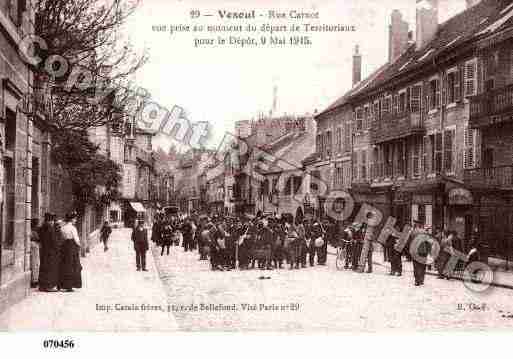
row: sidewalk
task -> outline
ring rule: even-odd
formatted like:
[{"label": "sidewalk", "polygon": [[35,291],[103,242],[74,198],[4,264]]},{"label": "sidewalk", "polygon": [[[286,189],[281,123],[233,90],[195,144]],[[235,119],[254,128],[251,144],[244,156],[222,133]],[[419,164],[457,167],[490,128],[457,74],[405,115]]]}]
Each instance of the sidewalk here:
[{"label": "sidewalk", "polygon": [[[513,272],[498,268],[494,270],[494,275],[493,286],[509,289],[513,289]],[[390,263],[384,261],[383,252],[381,251],[374,251],[373,256],[373,264],[380,266],[385,267],[387,271],[390,271]],[[403,272],[413,273],[413,262],[406,261],[403,256],[403,260],[402,264],[403,268]],[[438,273],[435,269],[433,265],[431,270],[427,269],[425,274],[432,276],[438,276]],[[455,272],[452,279],[458,280],[462,280],[462,272]],[[336,255],[336,249],[333,247],[329,247],[328,251],[330,255]]]},{"label": "sidewalk", "polygon": [[[108,252],[103,252],[103,245],[94,244],[87,258],[81,258],[83,288],[71,293],[60,292],[56,293],[43,293],[35,290],[24,300],[0,315],[0,331],[5,330],[11,331],[24,330],[71,331],[170,331],[179,329],[174,316],[167,312],[167,302],[165,292],[159,277],[151,251],[147,253],[147,272],[137,272],[135,266],[135,257],[129,229],[115,229],[111,236]],[[141,306],[142,304],[162,307],[162,311],[156,310],[114,310],[116,304],[128,307]],[[97,305],[111,306],[111,311],[98,310]]]}]

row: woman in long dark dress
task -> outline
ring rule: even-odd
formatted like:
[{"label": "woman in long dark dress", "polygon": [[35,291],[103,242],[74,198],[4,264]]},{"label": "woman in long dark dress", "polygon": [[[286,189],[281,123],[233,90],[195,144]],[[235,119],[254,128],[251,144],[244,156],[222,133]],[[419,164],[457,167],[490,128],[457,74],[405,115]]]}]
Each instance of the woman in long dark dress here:
[{"label": "woman in long dark dress", "polygon": [[82,288],[82,284],[81,273],[82,267],[80,263],[80,242],[77,230],[75,226],[76,220],[76,213],[67,214],[65,220],[65,224],[61,227],[61,231],[64,241],[62,248],[60,283],[59,287],[68,292],[72,292],[74,288]]},{"label": "woman in long dark dress", "polygon": [[40,291],[51,292],[56,291],[55,287],[58,287],[60,260],[60,249],[54,224],[55,216],[50,213],[46,213],[44,222],[38,231],[40,247],[40,263],[38,283]]}]

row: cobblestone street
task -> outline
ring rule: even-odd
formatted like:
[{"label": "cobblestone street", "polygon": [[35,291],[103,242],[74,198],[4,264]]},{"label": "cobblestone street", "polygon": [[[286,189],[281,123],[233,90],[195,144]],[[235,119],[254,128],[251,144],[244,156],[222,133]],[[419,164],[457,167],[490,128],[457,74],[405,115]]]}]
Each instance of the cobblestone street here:
[{"label": "cobblestone street", "polygon": [[[513,319],[508,318],[513,310],[513,291],[494,287],[486,296],[472,293],[459,281],[446,281],[427,275],[425,287],[414,288],[412,274],[407,272],[401,277],[389,277],[384,266],[376,266],[374,274],[359,274],[348,271],[336,271],[333,255],[329,258],[328,266],[295,270],[214,272],[209,270],[208,262],[198,260],[198,253],[184,253],[182,247],[172,247],[172,255],[161,257],[159,248],[152,249],[170,302],[176,308],[182,305],[186,307],[174,312],[181,330],[238,331],[265,330],[290,331],[327,331],[332,330],[349,331],[410,330],[473,330],[509,328],[513,327]],[[206,310],[190,311],[186,308],[193,303],[199,307],[202,303],[206,305],[235,305],[235,310]],[[471,310],[468,306],[485,304],[484,310]],[[244,310],[242,304],[256,305],[256,310]],[[291,310],[290,304],[299,304],[298,310]],[[269,306],[261,311],[260,304]]]}]

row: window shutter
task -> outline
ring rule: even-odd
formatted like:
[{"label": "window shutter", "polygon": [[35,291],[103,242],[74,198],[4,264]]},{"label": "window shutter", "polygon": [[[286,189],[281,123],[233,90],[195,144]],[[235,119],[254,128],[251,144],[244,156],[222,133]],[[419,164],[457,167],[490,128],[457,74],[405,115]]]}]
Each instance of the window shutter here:
[{"label": "window shutter", "polygon": [[474,144],[473,142],[474,152],[474,165],[477,167],[481,167],[481,134],[480,130],[476,129],[473,130],[474,136],[473,135]]},{"label": "window shutter", "polygon": [[470,169],[475,167],[475,145],[474,147],[475,141],[475,132],[473,129],[466,127],[464,133],[465,137],[464,142],[465,147],[464,154],[464,166],[466,169]]},{"label": "window shutter", "polygon": [[455,76],[454,81],[454,98],[455,96],[454,102],[458,102],[461,101],[461,83],[462,79],[461,72],[461,68],[458,68],[454,75]]},{"label": "window shutter", "polygon": [[472,96],[476,94],[476,89],[477,69],[477,65],[476,61],[470,61],[465,64],[465,97],[467,97]]}]

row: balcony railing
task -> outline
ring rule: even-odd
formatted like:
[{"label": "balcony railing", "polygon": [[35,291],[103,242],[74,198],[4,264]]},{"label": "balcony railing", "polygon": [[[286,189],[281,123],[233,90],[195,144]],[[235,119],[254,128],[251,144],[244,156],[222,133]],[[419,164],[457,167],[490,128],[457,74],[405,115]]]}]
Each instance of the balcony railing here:
[{"label": "balcony railing", "polygon": [[405,177],[404,170],[398,165],[394,166],[390,165],[378,164],[371,164],[371,181],[382,181],[386,179],[400,179]]},{"label": "balcony railing", "polygon": [[475,96],[470,99],[470,127],[475,128],[489,126],[495,123],[509,121],[513,121],[513,84],[508,86],[479,95]]},{"label": "balcony railing", "polygon": [[465,183],[472,187],[494,189],[513,189],[513,164],[508,166],[503,166],[487,168],[481,168],[465,170],[465,174],[464,177]]},{"label": "balcony railing", "polygon": [[415,135],[425,134],[422,118],[420,113],[404,113],[402,114],[388,114],[381,116],[381,120],[372,122],[371,140],[373,144],[380,143]]}]

